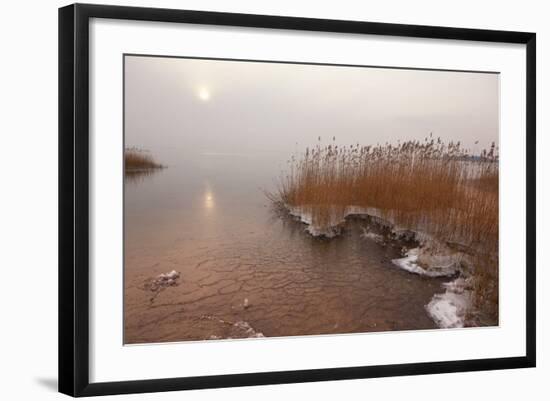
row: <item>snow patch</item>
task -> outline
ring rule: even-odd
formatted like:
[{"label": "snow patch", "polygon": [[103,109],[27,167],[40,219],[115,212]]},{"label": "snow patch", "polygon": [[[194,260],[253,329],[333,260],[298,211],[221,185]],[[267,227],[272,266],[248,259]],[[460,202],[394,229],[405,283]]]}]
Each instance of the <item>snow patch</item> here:
[{"label": "snow patch", "polygon": [[[403,258],[392,259],[393,264],[409,272],[430,277],[448,277],[456,274],[459,269],[459,258],[454,255],[432,255],[422,248],[415,248],[408,250]],[[419,264],[421,261],[425,268]]]},{"label": "snow patch", "polygon": [[440,328],[459,328],[464,327],[467,313],[471,303],[471,291],[467,289],[467,279],[459,278],[451,282],[444,284],[446,289],[445,293],[435,295],[426,307],[428,313]]},{"label": "snow patch", "polygon": [[237,321],[237,322],[233,324],[233,326],[244,332],[247,338],[261,338],[265,337],[262,333],[253,329],[248,322],[244,321]]}]

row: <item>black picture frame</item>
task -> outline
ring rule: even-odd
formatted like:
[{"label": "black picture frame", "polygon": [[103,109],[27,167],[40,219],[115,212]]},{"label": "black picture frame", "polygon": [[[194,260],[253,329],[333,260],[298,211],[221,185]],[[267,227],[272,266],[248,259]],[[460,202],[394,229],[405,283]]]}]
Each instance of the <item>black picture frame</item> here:
[{"label": "black picture frame", "polygon": [[[536,363],[536,290],[535,286],[536,274],[535,245],[536,241],[536,151],[536,37],[534,33],[439,27],[275,16],[98,5],[74,4],[59,9],[59,277],[59,391],[72,396],[83,396],[164,391],[351,379],[534,367]],[[476,41],[524,44],[526,48],[526,200],[527,204],[526,217],[526,355],[515,357],[388,365],[222,375],[95,383],[89,382],[89,183],[89,99],[89,22],[91,18],[99,18],[280,29]]]}]

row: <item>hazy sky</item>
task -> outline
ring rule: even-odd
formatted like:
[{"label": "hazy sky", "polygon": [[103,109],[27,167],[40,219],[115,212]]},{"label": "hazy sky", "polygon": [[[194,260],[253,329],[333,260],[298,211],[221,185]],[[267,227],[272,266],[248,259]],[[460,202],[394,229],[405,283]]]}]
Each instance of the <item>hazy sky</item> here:
[{"label": "hazy sky", "polygon": [[495,74],[385,69],[378,68],[321,66],[270,63],[160,58],[127,56],[125,62],[125,124],[126,146],[136,146],[147,149],[169,162],[184,154],[251,154],[288,154],[316,143],[319,135],[327,143],[335,136],[338,144],[372,144],[425,138],[431,132],[445,140],[459,140],[474,151],[489,146],[492,141],[498,142],[499,120],[499,76]]}]

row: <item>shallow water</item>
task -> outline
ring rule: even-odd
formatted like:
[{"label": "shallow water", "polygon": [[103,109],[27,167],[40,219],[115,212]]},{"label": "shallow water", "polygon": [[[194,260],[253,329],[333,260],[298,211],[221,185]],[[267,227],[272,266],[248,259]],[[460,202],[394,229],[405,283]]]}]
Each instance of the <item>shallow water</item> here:
[{"label": "shallow water", "polygon": [[[280,167],[271,155],[216,154],[188,157],[184,161],[144,176],[127,178],[125,186],[125,343],[140,343],[246,337],[262,334],[267,337],[400,330],[427,329],[436,327],[425,311],[425,306],[436,292],[442,292],[442,279],[427,278],[402,271],[391,263],[392,258],[400,257],[400,244],[383,245],[361,236],[364,220],[350,220],[343,235],[330,240],[313,238],[304,231],[304,225],[274,210],[263,191],[272,189]],[[159,275],[173,270],[181,274],[175,284],[151,291],[150,283]]]}]

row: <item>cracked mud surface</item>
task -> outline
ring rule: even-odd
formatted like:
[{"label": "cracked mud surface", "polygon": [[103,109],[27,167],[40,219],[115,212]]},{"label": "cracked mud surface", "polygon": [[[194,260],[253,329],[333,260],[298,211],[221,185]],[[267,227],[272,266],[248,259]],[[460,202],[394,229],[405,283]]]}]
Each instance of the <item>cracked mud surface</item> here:
[{"label": "cracked mud surface", "polygon": [[[125,344],[252,337],[260,333],[267,337],[426,329],[437,328],[424,309],[434,294],[441,291],[442,280],[422,277],[400,270],[391,263],[392,258],[400,257],[400,245],[383,245],[372,239],[361,237],[363,220],[352,220],[342,236],[330,240],[313,238],[305,232],[303,224],[273,212],[254,180],[243,182],[237,178],[229,180],[199,177],[182,187],[174,185],[183,173],[177,168],[170,169],[136,183],[126,183],[125,226],[124,316]],[[174,270],[180,273],[177,285],[167,286],[153,296],[146,284],[161,274]]]}]

